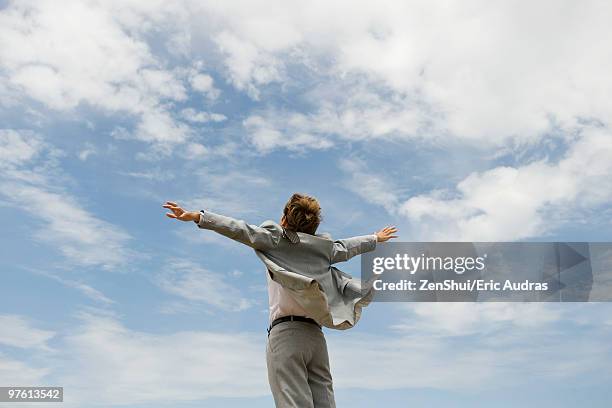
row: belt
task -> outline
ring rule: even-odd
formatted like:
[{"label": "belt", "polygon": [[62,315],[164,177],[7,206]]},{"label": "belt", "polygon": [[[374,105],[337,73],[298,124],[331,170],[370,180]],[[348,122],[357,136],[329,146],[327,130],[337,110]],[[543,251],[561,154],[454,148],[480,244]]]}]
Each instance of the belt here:
[{"label": "belt", "polygon": [[310,323],[314,324],[320,328],[322,326],[313,319],[301,316],[298,316],[291,315],[287,316],[279,317],[272,322],[267,330],[268,334],[269,335],[272,328],[276,325],[283,322],[292,321],[297,321]]}]

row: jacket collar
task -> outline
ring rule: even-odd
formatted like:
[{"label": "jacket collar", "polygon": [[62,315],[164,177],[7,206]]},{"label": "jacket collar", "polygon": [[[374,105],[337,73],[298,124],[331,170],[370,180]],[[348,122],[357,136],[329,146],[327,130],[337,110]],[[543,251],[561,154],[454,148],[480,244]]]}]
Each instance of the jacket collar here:
[{"label": "jacket collar", "polygon": [[288,239],[291,243],[296,244],[300,242],[300,239],[296,231],[289,230],[283,227],[283,236]]}]

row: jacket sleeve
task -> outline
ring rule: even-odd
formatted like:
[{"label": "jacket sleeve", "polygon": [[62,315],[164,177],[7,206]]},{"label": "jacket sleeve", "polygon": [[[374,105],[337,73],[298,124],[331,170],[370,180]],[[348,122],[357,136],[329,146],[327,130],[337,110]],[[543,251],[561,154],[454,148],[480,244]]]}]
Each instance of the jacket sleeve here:
[{"label": "jacket sleeve", "polygon": [[369,234],[371,235],[358,236],[334,241],[333,245],[331,261],[332,265],[334,263],[346,261],[357,255],[374,250],[376,248],[377,238],[375,234]]},{"label": "jacket sleeve", "polygon": [[200,210],[200,219],[196,223],[199,228],[204,229],[212,230],[231,239],[259,250],[268,250],[277,245],[282,234],[282,228],[272,221],[266,221],[259,226],[249,224],[244,221],[230,217],[216,214],[207,210]]}]

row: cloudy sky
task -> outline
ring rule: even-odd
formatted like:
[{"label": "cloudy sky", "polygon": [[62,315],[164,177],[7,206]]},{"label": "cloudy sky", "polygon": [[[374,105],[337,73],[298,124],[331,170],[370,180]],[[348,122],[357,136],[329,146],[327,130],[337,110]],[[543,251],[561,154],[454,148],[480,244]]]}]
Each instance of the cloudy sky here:
[{"label": "cloudy sky", "polygon": [[[612,6],[602,1],[320,2],[110,0],[100,1],[0,0],[0,216],[4,233],[0,235],[0,385],[57,385],[65,387],[65,407],[271,407],[265,367],[267,300],[264,270],[251,250],[189,224],[165,218],[162,203],[170,199],[192,210],[206,208],[256,223],[277,218],[288,196],[297,190],[318,196],[325,214],[321,230],[338,237],[369,233],[389,223],[399,226],[401,240],[558,241],[611,241],[612,189],[612,51],[610,47]],[[372,304],[355,330],[327,333],[338,405],[356,407],[387,406],[431,407],[609,406],[612,373],[612,307],[606,304],[395,304]],[[358,259],[346,265],[345,271],[359,275]]]}]

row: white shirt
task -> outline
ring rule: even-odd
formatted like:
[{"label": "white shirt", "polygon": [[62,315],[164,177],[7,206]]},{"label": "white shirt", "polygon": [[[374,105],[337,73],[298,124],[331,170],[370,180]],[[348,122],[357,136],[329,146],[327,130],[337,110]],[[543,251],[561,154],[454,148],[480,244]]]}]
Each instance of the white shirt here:
[{"label": "white shirt", "polygon": [[306,312],[294,299],[289,291],[281,285],[270,278],[270,274],[266,270],[266,274],[268,283],[269,309],[269,313],[270,323],[280,317],[291,315],[308,317]]}]

